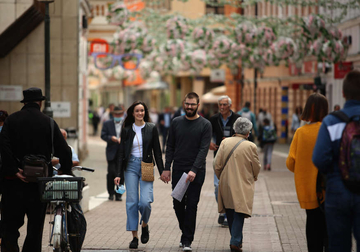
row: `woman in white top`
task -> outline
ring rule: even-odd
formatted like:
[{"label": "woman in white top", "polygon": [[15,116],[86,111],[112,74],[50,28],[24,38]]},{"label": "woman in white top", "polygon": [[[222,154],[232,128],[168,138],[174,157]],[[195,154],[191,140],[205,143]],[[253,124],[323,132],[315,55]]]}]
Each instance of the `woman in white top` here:
[{"label": "woman in white top", "polygon": [[[121,133],[121,142],[118,154],[119,164],[117,176],[114,180],[115,184],[119,185],[121,177],[125,175],[126,195],[127,231],[132,231],[133,239],[128,247],[134,249],[138,248],[138,226],[140,222],[142,226],[141,242],[144,244],[148,242],[149,238],[149,226],[148,224],[151,212],[151,204],[153,201],[153,181],[142,181],[141,165],[141,161],[148,163],[154,163],[153,160],[155,161],[161,176],[164,167],[157,128],[154,123],[149,123],[149,112],[147,106],[142,101],[137,101],[130,106],[127,111],[127,116],[124,121]],[[141,216],[139,222],[139,211]]]}]

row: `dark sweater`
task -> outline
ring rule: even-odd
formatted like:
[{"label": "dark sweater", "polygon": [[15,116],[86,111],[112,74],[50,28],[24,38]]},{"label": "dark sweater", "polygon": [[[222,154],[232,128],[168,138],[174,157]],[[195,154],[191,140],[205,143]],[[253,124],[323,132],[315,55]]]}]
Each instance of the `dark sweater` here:
[{"label": "dark sweater", "polygon": [[[221,142],[225,136],[224,135],[224,128],[223,123],[221,117],[221,113],[217,113],[210,118],[210,120],[212,127],[213,134],[215,135],[216,139],[216,145],[220,146]],[[230,116],[229,120],[226,125],[229,129],[230,131],[229,137],[233,136],[235,133],[233,126],[234,122],[240,117],[240,115],[235,113],[232,111],[230,112],[232,112]],[[214,158],[217,152],[217,151],[218,150],[214,151]]]},{"label": "dark sweater", "polygon": [[169,170],[173,161],[173,170],[179,170],[187,172],[191,170],[196,173],[201,170],[205,170],[205,162],[209,147],[212,135],[212,128],[210,123],[207,119],[200,117],[194,120],[188,120],[185,116],[176,117],[172,122],[169,131],[167,143],[165,162],[165,170]]}]

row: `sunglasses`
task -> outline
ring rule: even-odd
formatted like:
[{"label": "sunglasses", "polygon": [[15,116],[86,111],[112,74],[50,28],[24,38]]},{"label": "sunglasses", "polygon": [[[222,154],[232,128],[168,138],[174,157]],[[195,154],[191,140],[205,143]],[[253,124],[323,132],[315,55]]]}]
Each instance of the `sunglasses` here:
[{"label": "sunglasses", "polygon": [[[141,54],[131,53],[117,55],[109,53],[92,53],[93,58],[94,56],[95,67],[101,70],[104,70],[112,68],[115,66],[116,62],[122,67],[126,70],[132,70],[132,71],[137,69],[143,56]],[[125,63],[129,63],[125,66]]]}]

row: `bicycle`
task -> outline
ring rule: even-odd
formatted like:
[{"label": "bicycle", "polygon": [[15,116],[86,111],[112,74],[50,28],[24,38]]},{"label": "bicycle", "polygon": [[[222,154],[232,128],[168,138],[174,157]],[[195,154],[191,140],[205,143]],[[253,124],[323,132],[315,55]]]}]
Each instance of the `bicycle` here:
[{"label": "bicycle", "polygon": [[[80,251],[82,248],[75,249],[71,249],[71,247],[76,247],[78,244],[72,244],[73,238],[79,237],[79,234],[69,234],[68,217],[68,213],[75,210],[79,212],[79,214],[83,215],[82,211],[76,208],[82,197],[82,191],[84,184],[85,178],[81,177],[76,177],[69,175],[56,175],[52,177],[42,178],[38,178],[39,187],[41,195],[41,200],[53,206],[53,221],[49,221],[51,233],[49,239],[49,245],[53,247],[53,251],[60,252]],[[95,171],[92,169],[80,166],[71,167],[73,172],[75,170],[93,172]],[[53,167],[53,168],[56,172],[57,168]]]}]

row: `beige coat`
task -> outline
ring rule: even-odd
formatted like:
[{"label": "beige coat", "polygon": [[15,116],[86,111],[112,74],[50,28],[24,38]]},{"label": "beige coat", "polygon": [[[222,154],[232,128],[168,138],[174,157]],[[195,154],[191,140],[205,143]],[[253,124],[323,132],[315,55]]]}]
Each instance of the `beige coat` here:
[{"label": "beige coat", "polygon": [[249,141],[244,141],[237,147],[228,161],[225,168],[223,166],[228,155],[232,149],[239,141],[245,137],[245,136],[238,134],[231,137],[227,138],[222,141],[214,161],[214,171],[219,179],[218,202],[218,209],[219,213],[225,213],[225,208],[229,209],[233,209],[238,213],[242,213],[251,216],[252,212],[254,194],[255,186],[255,182],[260,171],[261,165],[259,161],[257,150],[257,146],[253,143]]}]

